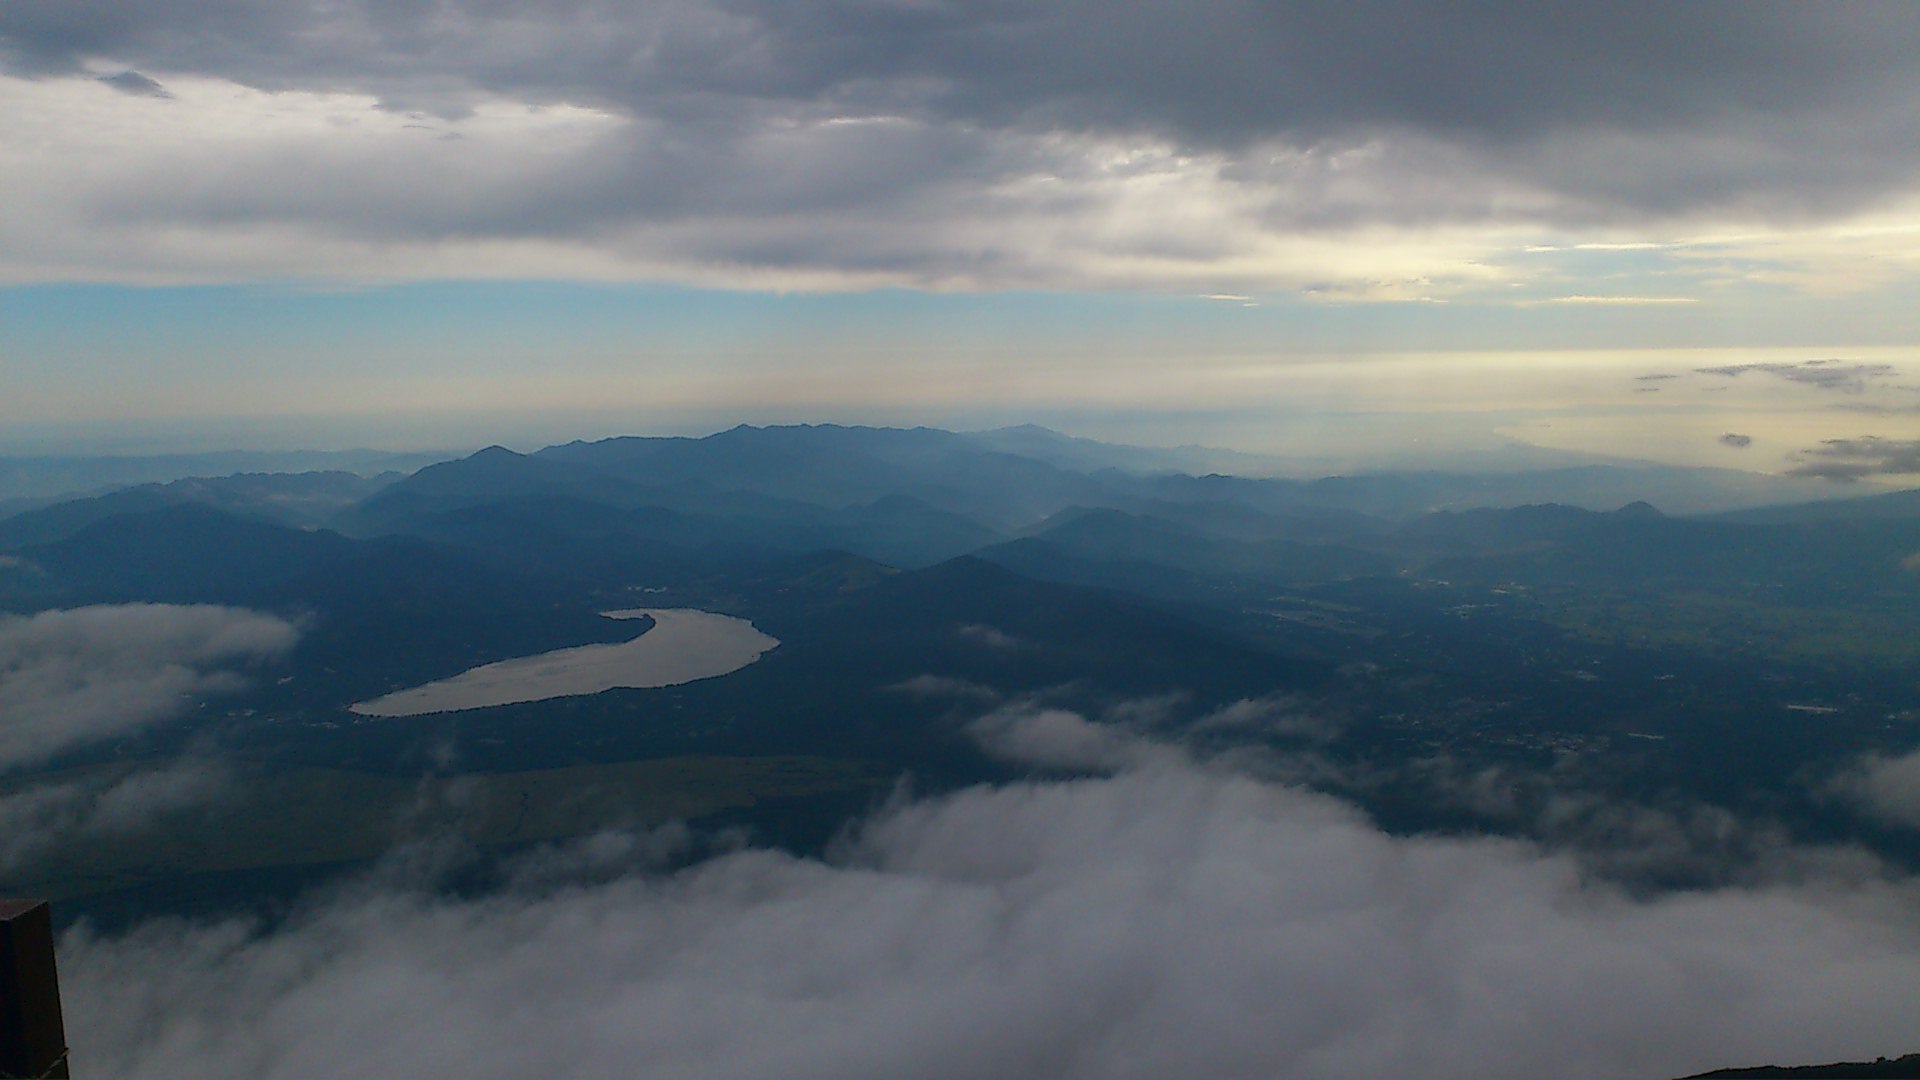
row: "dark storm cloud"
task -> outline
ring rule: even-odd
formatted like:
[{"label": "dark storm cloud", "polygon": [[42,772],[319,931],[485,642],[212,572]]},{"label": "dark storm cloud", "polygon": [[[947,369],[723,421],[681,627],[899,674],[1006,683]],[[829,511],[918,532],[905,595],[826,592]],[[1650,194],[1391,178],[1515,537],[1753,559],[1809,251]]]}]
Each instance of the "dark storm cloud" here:
[{"label": "dark storm cloud", "polygon": [[202,57],[202,64],[270,51],[272,43],[309,26],[319,13],[296,4],[259,5],[233,0],[191,0],[162,9],[115,3],[110,0],[75,0],[71,2],[31,2],[10,4],[0,14],[0,57],[11,71],[33,75],[71,74],[82,70],[86,60],[104,55],[135,52],[164,57]]},{"label": "dark storm cloud", "polygon": [[1650,382],[1670,380],[1680,377],[1670,373],[1650,373],[1634,377],[1635,381],[1644,382]]},{"label": "dark storm cloud", "polygon": [[[0,15],[7,67],[32,76],[75,71],[94,59],[161,74],[202,73],[270,89],[359,89],[392,106],[459,117],[489,93],[527,101],[589,105],[665,126],[631,133],[632,168],[561,201],[589,216],[649,190],[702,191],[649,172],[660,145],[692,148],[689,165],[741,164],[720,151],[743,131],[797,118],[891,116],[941,132],[909,146],[849,145],[829,155],[850,167],[817,178],[837,190],[884,189],[976,175],[1019,177],[1018,163],[987,147],[1005,133],[1159,136],[1186,150],[1227,154],[1229,179],[1292,185],[1272,213],[1304,225],[1399,215],[1409,220],[1484,219],[1514,184],[1549,194],[1532,200],[1541,215],[1578,222],[1731,206],[1805,217],[1843,210],[1908,187],[1920,153],[1920,11],[1902,4],[1827,8],[1787,4],[1611,5],[1167,4],[556,4],[528,9],[490,4],[135,5],[47,2],[9,4]],[[1277,143],[1322,155],[1369,147],[1402,197],[1359,199],[1326,190],[1337,185],[1263,149]],[[695,174],[727,186],[726,172],[700,167]],[[1430,182],[1438,174],[1473,180],[1465,187]]]},{"label": "dark storm cloud", "polygon": [[1738,449],[1744,449],[1752,446],[1753,438],[1749,435],[1729,432],[1721,435],[1718,441],[1724,445]]},{"label": "dark storm cloud", "polygon": [[10,4],[1,24],[14,65],[31,73],[74,70],[89,57],[122,55],[269,85],[341,75],[453,81],[559,98],[587,88],[605,101],[635,102],[705,95],[766,100],[839,100],[1002,126],[1135,129],[1144,124],[1198,143],[1235,144],[1283,134],[1319,139],[1344,130],[1408,127],[1522,142],[1570,123],[1610,128],[1673,128],[1765,114],[1788,115],[1880,102],[1912,75],[1920,45],[1920,20],[1896,4],[1832,14],[1790,4],[1700,5],[1542,3],[1499,7],[1342,4],[1002,3],[981,5],[717,3],[636,8],[618,3],[554,3],[535,13],[496,4],[179,4],[160,7],[47,1]]},{"label": "dark storm cloud", "polygon": [[888,808],[825,861],[745,849],[668,876],[638,868],[606,880],[609,858],[646,847],[601,839],[545,853],[523,884],[485,898],[451,899],[414,888],[368,885],[314,904],[268,933],[243,925],[152,924],[120,939],[70,934],[60,957],[77,1068],[97,1074],[300,1075],[1120,1075],[1682,1075],[1733,1062],[1866,1058],[1903,1049],[1920,1016],[1920,932],[1911,884],[1882,880],[1699,890],[1643,901],[1585,881],[1573,862],[1516,842],[1388,836],[1338,801],[1196,764],[1057,709],[1000,714],[981,731],[990,744],[1060,762],[1121,769],[1111,777],[984,787]]},{"label": "dark storm cloud", "polygon": [[1869,381],[1886,377],[1894,373],[1894,366],[1881,363],[1862,363],[1830,359],[1820,359],[1793,363],[1747,363],[1694,369],[1697,373],[1733,377],[1752,372],[1765,374],[1818,389],[1859,393],[1867,388]]},{"label": "dark storm cloud", "polygon": [[1788,470],[1789,475],[1813,477],[1849,482],[1872,476],[1920,474],[1920,440],[1901,440],[1867,436],[1858,438],[1825,440],[1817,447],[1802,451],[1797,456],[1802,463]]},{"label": "dark storm cloud", "polygon": [[[1125,132],[1147,129],[1189,147],[1237,151],[1271,140],[1332,150],[1386,136],[1425,140],[1479,161],[1478,167],[1555,191],[1566,200],[1557,212],[1578,221],[1758,201],[1781,213],[1852,204],[1909,183],[1914,152],[1862,140],[1872,130],[1888,137],[1920,130],[1913,85],[1920,21],[1913,12],[1883,9],[1843,21],[1785,7],[1534,4],[1494,7],[1359,4],[1128,5],[1118,17],[1108,5],[996,9],[999,18],[902,20],[896,34],[875,38],[841,20],[785,5],[773,8],[783,38],[863,42],[853,65],[934,86],[927,109],[984,126]],[[1490,214],[1483,191],[1444,201],[1428,193],[1411,212],[1469,219]],[[1402,164],[1411,171],[1475,171],[1446,151],[1407,149]],[[1260,156],[1241,157],[1234,176],[1260,178]],[[1818,118],[1843,112],[1856,127],[1836,131]]]}]

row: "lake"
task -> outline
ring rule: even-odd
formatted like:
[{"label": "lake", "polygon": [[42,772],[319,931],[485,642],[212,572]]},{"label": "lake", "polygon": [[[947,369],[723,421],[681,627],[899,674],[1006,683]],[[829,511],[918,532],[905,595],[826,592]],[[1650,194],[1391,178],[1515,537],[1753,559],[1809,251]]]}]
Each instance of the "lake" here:
[{"label": "lake", "polygon": [[595,694],[609,689],[663,687],[724,675],[745,667],[779,644],[778,640],[756,630],[748,620],[692,609],[633,609],[601,613],[610,619],[653,617],[654,628],[625,643],[586,645],[486,664],[454,676],[351,705],[351,711],[366,716],[397,717],[536,701],[559,697]]}]

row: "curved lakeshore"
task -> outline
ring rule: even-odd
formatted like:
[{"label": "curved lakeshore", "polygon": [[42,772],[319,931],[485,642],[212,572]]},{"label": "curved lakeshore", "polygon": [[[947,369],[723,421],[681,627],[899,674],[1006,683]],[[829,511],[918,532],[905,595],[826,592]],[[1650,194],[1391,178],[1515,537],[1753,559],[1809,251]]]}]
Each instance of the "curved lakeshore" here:
[{"label": "curved lakeshore", "polygon": [[670,686],[728,674],[752,663],[780,643],[743,619],[692,609],[631,609],[601,613],[614,619],[653,618],[654,628],[625,643],[580,646],[486,664],[455,676],[350,705],[350,711],[366,716],[402,717],[593,694],[616,688],[650,688]]}]

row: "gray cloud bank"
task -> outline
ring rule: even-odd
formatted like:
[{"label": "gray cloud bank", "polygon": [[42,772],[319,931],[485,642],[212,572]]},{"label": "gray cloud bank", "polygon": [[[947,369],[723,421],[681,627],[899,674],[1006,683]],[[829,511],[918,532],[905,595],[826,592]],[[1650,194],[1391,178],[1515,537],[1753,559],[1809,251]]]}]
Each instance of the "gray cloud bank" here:
[{"label": "gray cloud bank", "polygon": [[1909,1049],[1920,1020],[1920,900],[1911,883],[1876,880],[1699,891],[1643,901],[1585,881],[1573,862],[1512,841],[1387,837],[1346,804],[1084,730],[1086,722],[1057,710],[989,720],[982,736],[1018,754],[1119,764],[1114,776],[980,788],[891,807],[823,862],[750,848],[668,875],[639,873],[586,885],[554,885],[565,850],[542,856],[545,885],[465,901],[376,886],[342,892],[269,934],[238,925],[151,924],[121,939],[69,934],[61,958],[76,1067],[105,1074],[408,1075],[1054,1075],[1059,1074],[1676,1075],[1732,1063],[1857,1059]]},{"label": "gray cloud bank", "polygon": [[1829,359],[1790,363],[1747,363],[1695,369],[1698,373],[1734,377],[1750,372],[1761,373],[1818,389],[1859,393],[1867,389],[1870,380],[1880,379],[1895,373],[1892,365],[1877,363],[1860,363]]},{"label": "gray cloud bank", "polygon": [[1877,475],[1920,475],[1920,440],[1890,439],[1874,436],[1856,438],[1824,440],[1819,446],[1799,453],[1800,464],[1788,470],[1789,475],[1816,477],[1842,482],[1850,482]]},{"label": "gray cloud bank", "polygon": [[[1910,195],[1920,152],[1920,13],[1905,5],[1852,6],[1840,13],[1790,4],[1434,6],[1355,4],[994,4],[572,3],[543,6],[538,15],[485,3],[96,4],[47,1],[0,8],[0,66],[14,75],[47,80],[112,66],[119,89],[190,99],[179,79],[209,76],[269,91],[356,92],[419,121],[416,139],[303,144],[277,134],[144,156],[117,175],[87,177],[75,212],[114,228],[297,228],[363,244],[470,239],[580,243],[634,264],[828,273],[920,284],[1099,282],[1120,259],[1175,281],[1183,263],[1213,266],[1213,290],[1365,277],[1330,266],[1254,270],[1266,238],[1381,225],[1643,226],[1717,213],[1816,221]],[[496,103],[598,110],[610,123],[530,144],[462,124]]]},{"label": "gray cloud bank", "polygon": [[0,615],[0,770],[39,763],[68,750],[133,732],[181,713],[206,695],[230,691],[243,684],[237,669],[285,654],[297,640],[298,629],[280,618],[251,611],[207,605],[126,604],[44,612],[26,617]]}]

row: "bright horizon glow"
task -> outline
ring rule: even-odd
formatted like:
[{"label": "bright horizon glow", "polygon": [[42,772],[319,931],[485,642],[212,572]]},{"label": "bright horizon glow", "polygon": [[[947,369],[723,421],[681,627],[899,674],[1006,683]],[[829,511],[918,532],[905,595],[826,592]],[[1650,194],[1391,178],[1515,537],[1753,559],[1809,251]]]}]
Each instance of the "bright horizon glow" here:
[{"label": "bright horizon glow", "polygon": [[[1291,456],[1306,470],[1438,461],[1515,442],[1585,453],[1778,473],[1830,440],[1920,437],[1919,101],[1906,12],[1878,9],[1812,21],[1792,7],[1725,9],[1708,53],[1613,51],[1686,28],[1596,11],[1591,35],[1542,10],[1476,30],[1470,13],[1398,13],[1426,29],[1405,38],[1310,11],[1220,11],[1171,23],[1143,8],[1108,41],[1089,40],[1062,10],[926,14],[920,32],[692,6],[584,13],[540,27],[457,5],[405,32],[365,11],[292,5],[214,36],[132,17],[62,33],[60,14],[0,31],[0,453],[360,446],[443,449],[636,433],[698,434],[744,422],[837,422],[977,428],[1032,421],[1077,434],[1151,444],[1204,443]],[[1879,366],[1852,384],[1767,375],[1642,382],[1644,373],[1825,361]],[[1459,61],[1412,93],[1405,40]],[[1319,76],[1302,83],[1236,45],[1251,34]],[[997,51],[1026,34],[1086,67]]]}]

